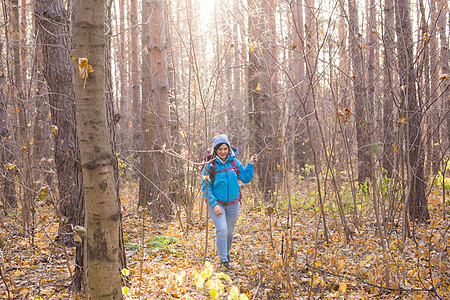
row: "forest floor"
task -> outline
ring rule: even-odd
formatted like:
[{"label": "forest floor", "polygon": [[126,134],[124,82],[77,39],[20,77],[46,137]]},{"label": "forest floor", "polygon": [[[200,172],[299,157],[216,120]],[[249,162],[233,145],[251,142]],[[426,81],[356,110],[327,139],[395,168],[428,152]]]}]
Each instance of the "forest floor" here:
[{"label": "forest floor", "polygon": [[[130,274],[127,286],[123,288],[124,299],[213,299],[287,299],[450,299],[450,254],[449,225],[450,203],[442,204],[442,195],[437,191],[429,194],[430,224],[411,226],[408,237],[402,242],[402,220],[395,220],[387,229],[383,242],[379,237],[372,206],[369,198],[360,202],[369,204],[359,207],[357,224],[351,212],[345,213],[345,219],[328,205],[326,222],[328,235],[327,242],[319,208],[315,203],[317,199],[316,191],[311,183],[302,183],[302,192],[296,191],[292,196],[292,214],[288,213],[287,204],[282,201],[275,207],[266,207],[250,195],[250,190],[245,190],[237,225],[232,253],[232,271],[223,273],[219,266],[216,254],[213,223],[210,219],[206,264],[203,264],[206,232],[199,211],[200,204],[193,211],[193,223],[186,227],[186,215],[182,211],[174,221],[165,223],[154,223],[148,211],[135,209],[138,196],[136,185],[127,185],[121,190],[124,236],[127,259],[127,268]],[[20,212],[1,216],[0,237],[0,299],[65,299],[84,298],[71,293],[71,278],[74,250],[54,243],[58,228],[58,220],[50,200],[37,201],[34,223],[35,235],[26,235],[20,222]],[[343,221],[348,225],[347,235],[344,230]]]}]

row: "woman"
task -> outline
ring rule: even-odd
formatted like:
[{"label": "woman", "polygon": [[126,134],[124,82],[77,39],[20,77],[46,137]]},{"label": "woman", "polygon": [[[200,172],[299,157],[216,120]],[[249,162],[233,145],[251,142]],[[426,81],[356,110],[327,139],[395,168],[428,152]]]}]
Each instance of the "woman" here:
[{"label": "woman", "polygon": [[214,153],[212,159],[202,171],[203,179],[203,195],[209,200],[208,209],[216,229],[216,245],[219,258],[222,265],[228,270],[230,270],[230,252],[236,223],[239,210],[240,190],[238,179],[245,183],[249,183],[253,177],[254,167],[254,163],[257,162],[257,154],[253,155],[245,168],[235,157],[236,149],[231,147],[227,135],[221,134],[214,137]]}]

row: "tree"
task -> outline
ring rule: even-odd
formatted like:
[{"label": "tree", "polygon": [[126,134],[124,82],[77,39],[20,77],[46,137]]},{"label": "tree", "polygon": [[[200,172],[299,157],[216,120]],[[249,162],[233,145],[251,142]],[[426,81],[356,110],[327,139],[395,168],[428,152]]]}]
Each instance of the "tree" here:
[{"label": "tree", "polygon": [[121,282],[119,274],[119,235],[121,212],[117,195],[113,164],[114,162],[107,120],[105,97],[105,3],[101,1],[89,0],[87,1],[76,1],[74,9],[73,36],[75,55],[80,73],[75,76],[75,89],[77,130],[81,159],[86,206],[88,279],[90,296],[94,299],[99,299],[105,297],[116,299],[122,299]]},{"label": "tree", "polygon": [[448,142],[450,145],[450,99],[450,82],[449,75],[450,77],[449,56],[449,46],[447,34],[447,27],[448,1],[444,0],[438,0],[438,29],[440,37],[440,53],[441,79],[440,77],[441,84],[442,98],[444,102],[444,106],[447,112],[446,115],[447,137]]},{"label": "tree", "polygon": [[[11,135],[7,127],[7,98],[5,92],[5,87],[7,86],[2,58],[0,58],[0,148],[0,156],[3,194],[2,196],[5,212],[13,208],[17,208],[17,200],[15,192],[15,178],[13,166],[11,146]],[[0,53],[2,52],[3,46],[2,40],[0,40]]]},{"label": "tree", "polygon": [[59,237],[65,244],[73,240],[73,233],[72,226],[83,225],[84,215],[82,189],[82,176],[79,164],[80,156],[76,136],[77,132],[75,112],[74,93],[70,55],[67,46],[69,44],[68,29],[66,24],[67,16],[61,0],[37,0],[35,9],[37,26],[40,31],[39,37],[42,50],[42,59],[43,73],[47,86],[55,141],[54,152],[59,195],[59,210],[62,216],[58,232]]},{"label": "tree", "polygon": [[394,165],[395,161],[394,156],[394,143],[395,139],[394,132],[394,111],[393,109],[395,100],[394,95],[394,85],[393,80],[395,49],[395,23],[394,4],[393,0],[386,0],[384,6],[384,37],[383,35],[384,51],[383,78],[383,139],[383,144],[382,167],[385,171],[386,176],[390,178],[393,176]]},{"label": "tree", "polygon": [[307,164],[311,165],[311,160],[310,145],[308,145],[308,137],[306,125],[307,120],[305,118],[308,112],[306,111],[301,103],[302,99],[301,97],[304,97],[304,101],[310,97],[305,96],[305,57],[303,48],[305,44],[305,39],[304,35],[305,29],[303,19],[303,0],[297,0],[292,3],[293,23],[293,38],[294,42],[292,46],[293,73],[292,80],[293,89],[294,93],[293,100],[291,104],[291,109],[293,110],[295,127],[294,132],[294,159],[297,171],[304,169]]},{"label": "tree", "polygon": [[148,23],[144,25],[142,40],[142,45],[144,49],[142,53],[142,79],[143,83],[142,100],[143,106],[142,127],[144,134],[142,143],[144,151],[141,162],[143,175],[141,178],[139,195],[139,206],[150,204],[154,220],[171,220],[173,213],[172,203],[167,197],[170,178],[170,157],[163,151],[170,146],[169,132],[169,95],[168,76],[165,52],[167,46],[164,7],[164,0],[144,1],[142,9],[143,19],[148,19]]},{"label": "tree", "polygon": [[273,96],[273,83],[271,76],[273,74],[271,48],[272,34],[274,34],[274,22],[271,22],[270,12],[274,10],[274,1],[262,1],[252,0],[248,2],[250,14],[249,15],[249,59],[248,82],[249,119],[250,129],[251,151],[257,153],[261,152],[261,160],[255,168],[258,175],[260,189],[263,193],[263,197],[267,201],[271,199],[275,190],[275,182],[278,148],[278,139],[276,130],[277,110],[277,105]]},{"label": "tree", "polygon": [[19,182],[24,187],[22,197],[20,197],[22,208],[21,214],[26,230],[30,229],[32,215],[31,214],[32,209],[34,192],[31,167],[31,150],[29,144],[28,128],[27,123],[26,104],[25,95],[23,92],[23,81],[21,65],[20,46],[20,42],[19,38],[20,34],[19,15],[18,0],[13,0],[12,5],[13,45],[14,86],[16,109],[18,122],[17,135],[19,141],[20,149],[19,153],[20,157],[20,177]]},{"label": "tree", "polygon": [[[133,149],[140,149],[141,147],[142,136],[140,133],[141,129],[140,122],[141,101],[140,100],[140,89],[139,54],[139,50],[138,43],[139,39],[138,22],[137,1],[130,0],[130,17],[131,35],[130,39],[131,57],[131,70],[130,74],[132,102],[132,111],[131,113],[132,117],[131,126],[134,130],[133,131],[133,141],[132,143]],[[135,157],[137,161],[136,165],[139,166],[139,155]]]},{"label": "tree", "polygon": [[406,119],[406,129],[405,138],[407,158],[408,176],[408,194],[407,203],[409,211],[409,216],[412,221],[420,222],[424,222],[428,221],[429,217],[426,194],[425,195],[426,184],[424,180],[424,151],[422,145],[421,125],[422,117],[422,113],[417,103],[416,90],[416,75],[414,63],[413,50],[414,46],[412,32],[410,17],[410,5],[408,0],[397,0],[395,3],[395,13],[397,40],[397,50],[399,65],[400,94],[402,101],[402,117]]},{"label": "tree", "polygon": [[353,92],[355,107],[355,115],[356,139],[358,148],[357,152],[358,164],[358,183],[363,184],[366,179],[372,179],[372,162],[370,144],[370,139],[368,133],[369,128],[368,117],[368,109],[367,96],[365,90],[365,82],[364,69],[363,65],[364,61],[362,49],[363,49],[363,43],[361,40],[361,34],[359,30],[358,4],[353,0],[348,0],[348,5],[349,11],[348,15],[349,31],[349,47],[353,70],[353,74],[350,75],[353,79]]}]

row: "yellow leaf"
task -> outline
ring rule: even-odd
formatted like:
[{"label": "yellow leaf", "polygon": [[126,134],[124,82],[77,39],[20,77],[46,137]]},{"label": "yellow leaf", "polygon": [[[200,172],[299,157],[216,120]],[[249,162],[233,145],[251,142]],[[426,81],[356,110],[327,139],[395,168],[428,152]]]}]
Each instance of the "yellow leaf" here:
[{"label": "yellow leaf", "polygon": [[259,81],[257,84],[257,88],[256,89],[257,91],[261,91],[261,87]]},{"label": "yellow leaf", "polygon": [[14,168],[15,166],[15,165],[11,163],[7,163],[6,165],[5,163],[5,169],[9,169],[10,170]]},{"label": "yellow leaf", "polygon": [[276,166],[279,171],[280,169],[281,168],[279,164],[276,165],[278,166]]},{"label": "yellow leaf", "polygon": [[449,78],[448,74],[444,74],[438,79],[441,80],[447,80]]},{"label": "yellow leaf", "polygon": [[127,286],[123,286],[125,287],[122,287],[122,294],[126,296],[130,295],[129,294],[129,288]]},{"label": "yellow leaf", "polygon": [[73,231],[81,235],[85,234],[86,232],[87,234],[87,229],[79,225],[77,225],[73,227]]},{"label": "yellow leaf", "polygon": [[204,281],[205,283],[204,277],[203,279],[200,275],[195,282],[197,289],[201,290],[203,287]]},{"label": "yellow leaf", "polygon": [[84,86],[85,88],[86,80],[88,78],[89,74],[90,73],[94,72],[94,70],[90,64],[88,63],[88,59],[86,58],[79,58],[78,61],[78,65],[80,76],[83,79],[85,79]]},{"label": "yellow leaf", "polygon": [[128,277],[130,275],[130,271],[127,269],[125,268],[121,270],[122,275]]},{"label": "yellow leaf", "polygon": [[405,123],[406,125],[406,118],[403,118],[399,120],[401,123]]},{"label": "yellow leaf", "polygon": [[226,280],[231,283],[232,281],[230,277],[226,274],[222,273],[218,273],[220,274],[216,274],[217,279],[218,278],[221,278]]},{"label": "yellow leaf", "polygon": [[210,291],[210,295],[213,300],[217,297],[218,291],[216,288],[211,288]]},{"label": "yellow leaf", "polygon": [[344,261],[343,260],[339,260],[338,263],[338,268],[339,270],[343,268],[344,264]]},{"label": "yellow leaf", "polygon": [[84,79],[88,77],[89,73],[93,72],[93,70],[92,66],[88,64],[88,59],[86,58],[79,58],[78,62],[78,66],[80,74],[80,77]]},{"label": "yellow leaf", "polygon": [[58,127],[55,125],[50,126],[52,127],[52,130],[55,136],[56,135],[58,134]]},{"label": "yellow leaf", "polygon": [[232,286],[232,288],[231,288],[227,299],[230,300],[240,300],[238,299],[239,293],[239,291],[237,287],[236,286]]},{"label": "yellow leaf", "polygon": [[249,48],[250,52],[253,52],[254,50],[254,46],[250,46]]},{"label": "yellow leaf", "polygon": [[339,291],[341,294],[345,294],[347,290],[347,286],[346,283],[340,283],[339,290]]}]

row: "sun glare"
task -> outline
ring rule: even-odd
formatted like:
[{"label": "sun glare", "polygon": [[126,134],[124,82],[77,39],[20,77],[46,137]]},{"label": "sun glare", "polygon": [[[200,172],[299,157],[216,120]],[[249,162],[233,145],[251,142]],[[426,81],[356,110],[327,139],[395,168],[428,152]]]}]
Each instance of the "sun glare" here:
[{"label": "sun glare", "polygon": [[209,27],[209,26],[214,20],[214,10],[216,2],[216,0],[198,0],[199,6],[200,6],[199,11],[199,17],[201,25],[201,29],[203,32],[208,31]]}]

